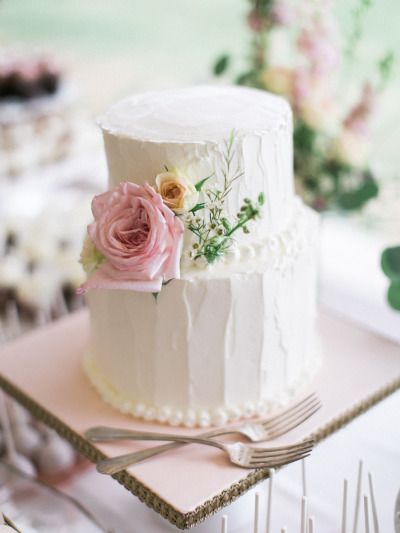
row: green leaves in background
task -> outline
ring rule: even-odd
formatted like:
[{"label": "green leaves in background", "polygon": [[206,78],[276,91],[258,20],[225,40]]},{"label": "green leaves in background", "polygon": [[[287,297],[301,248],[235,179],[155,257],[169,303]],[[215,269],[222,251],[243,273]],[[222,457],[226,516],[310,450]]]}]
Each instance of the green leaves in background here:
[{"label": "green leaves in background", "polygon": [[227,69],[230,63],[230,57],[228,54],[224,54],[218,58],[214,65],[213,69],[214,75],[218,76],[222,75]]},{"label": "green leaves in background", "polygon": [[363,175],[363,180],[359,187],[353,190],[339,194],[337,201],[340,208],[347,210],[355,210],[360,208],[371,199],[377,196],[379,190],[377,183],[370,172],[366,171]]},{"label": "green leaves in background", "polygon": [[389,304],[395,309],[400,311],[400,246],[386,248],[381,257],[381,266],[383,271],[390,281],[390,283],[387,295]]}]

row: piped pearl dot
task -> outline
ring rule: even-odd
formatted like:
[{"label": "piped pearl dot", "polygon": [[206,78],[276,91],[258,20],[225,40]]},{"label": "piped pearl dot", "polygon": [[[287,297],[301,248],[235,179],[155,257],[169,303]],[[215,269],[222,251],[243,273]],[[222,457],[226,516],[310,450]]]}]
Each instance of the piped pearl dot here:
[{"label": "piped pearl dot", "polygon": [[168,407],[163,407],[159,409],[157,413],[157,420],[162,423],[167,422],[167,421],[171,415],[171,409]]},{"label": "piped pearl dot", "polygon": [[240,251],[241,259],[244,261],[248,261],[254,258],[255,256],[255,251],[252,245],[242,245],[240,249]]},{"label": "piped pearl dot", "polygon": [[240,408],[236,407],[231,407],[229,410],[229,417],[231,421],[235,421],[240,419],[242,415],[242,412]]},{"label": "piped pearl dot", "polygon": [[246,403],[243,409],[243,415],[245,418],[249,418],[254,416],[256,411],[255,406],[252,402],[247,402],[249,403]]},{"label": "piped pearl dot", "polygon": [[127,414],[131,412],[132,410],[132,406],[130,402],[125,402],[121,404],[119,408],[122,413]]},{"label": "piped pearl dot", "polygon": [[139,403],[137,404],[136,404],[133,411],[135,416],[139,418],[143,417],[146,410],[145,404]]},{"label": "piped pearl dot", "polygon": [[147,408],[144,414],[144,419],[147,421],[152,421],[156,419],[156,409],[154,408]]},{"label": "piped pearl dot", "polygon": [[177,410],[173,412],[169,418],[169,423],[174,426],[179,426],[183,421],[183,413],[179,410]]},{"label": "piped pearl dot", "polygon": [[195,411],[191,409],[188,409],[184,417],[184,422],[183,422],[185,426],[190,428],[195,426],[197,417]]},{"label": "piped pearl dot", "polygon": [[210,426],[211,421],[210,416],[208,412],[204,410],[203,410],[199,412],[198,417],[198,425],[201,427],[206,427]]},{"label": "piped pearl dot", "polygon": [[223,409],[217,409],[212,415],[212,421],[213,425],[217,425],[217,426],[226,424],[228,420],[228,416],[225,410]]}]

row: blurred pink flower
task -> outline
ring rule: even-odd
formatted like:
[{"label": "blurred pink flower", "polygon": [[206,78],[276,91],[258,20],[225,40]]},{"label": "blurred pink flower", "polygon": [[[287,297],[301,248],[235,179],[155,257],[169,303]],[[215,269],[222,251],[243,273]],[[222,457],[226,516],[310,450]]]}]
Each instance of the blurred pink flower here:
[{"label": "blurred pink flower", "polygon": [[368,135],[368,122],[376,101],[376,93],[370,84],[366,83],[363,87],[361,95],[359,100],[355,106],[350,111],[343,123],[344,127],[352,132],[364,135]]},{"label": "blurred pink flower", "polygon": [[296,17],[294,6],[289,3],[288,0],[275,0],[270,13],[271,21],[274,24],[284,26],[290,26],[294,21]]},{"label": "blurred pink flower", "polygon": [[313,72],[318,75],[323,75],[328,73],[338,66],[340,58],[340,52],[334,32],[334,28],[329,24],[324,24],[321,20],[317,19],[308,27],[303,29],[300,34],[297,43],[299,49],[306,57],[310,61],[310,65]]},{"label": "blurred pink flower", "polygon": [[147,292],[159,292],[164,281],[180,277],[180,260],[184,228],[182,221],[165,205],[160,195],[147,184],[142,186],[128,182],[122,182],[115,188],[94,198],[92,204],[94,220],[88,227],[88,235],[105,259],[80,289],[81,293],[93,288],[126,289]]},{"label": "blurred pink flower", "polygon": [[263,31],[265,29],[266,25],[266,19],[265,19],[257,8],[253,8],[250,12],[247,17],[247,21],[248,25],[253,32],[259,33]]}]

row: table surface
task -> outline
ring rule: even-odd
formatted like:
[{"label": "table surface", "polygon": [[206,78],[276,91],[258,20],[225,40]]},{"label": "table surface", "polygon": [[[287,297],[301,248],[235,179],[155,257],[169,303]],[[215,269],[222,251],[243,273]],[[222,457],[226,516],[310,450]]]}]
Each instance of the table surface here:
[{"label": "table surface", "polygon": [[[81,368],[81,357],[88,335],[88,314],[82,311],[25,336],[3,348],[0,354],[0,367],[2,379],[12,383],[22,391],[25,396],[32,399],[78,435],[82,435],[88,427],[99,424],[169,431],[169,427],[137,421],[117,412],[102,402],[85,378]],[[398,345],[367,332],[349,323],[321,313],[318,327],[321,338],[324,359],[322,369],[311,387],[321,396],[324,406],[312,419],[282,440],[293,441],[315,432],[321,438],[337,429],[345,422],[395,388],[400,385],[400,349]],[[248,472],[229,464],[219,450],[194,445],[183,449],[174,451],[129,469],[132,479],[148,489],[169,506],[183,516],[197,511],[214,497],[219,499],[223,491],[244,480]],[[109,456],[144,447],[143,443],[97,445],[99,451]],[[214,509],[220,507],[225,501],[219,500]]]}]

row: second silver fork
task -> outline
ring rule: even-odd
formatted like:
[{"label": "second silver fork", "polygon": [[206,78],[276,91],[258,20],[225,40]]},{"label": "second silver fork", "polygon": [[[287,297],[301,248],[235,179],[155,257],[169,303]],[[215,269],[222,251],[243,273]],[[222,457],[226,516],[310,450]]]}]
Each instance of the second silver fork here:
[{"label": "second silver fork", "polygon": [[[320,409],[321,403],[317,395],[312,393],[297,403],[278,414],[264,421],[258,422],[246,422],[239,425],[226,428],[220,428],[203,433],[196,436],[202,438],[211,438],[225,435],[238,434],[244,437],[251,442],[262,442],[274,439],[287,433],[304,422]],[[135,432],[127,429],[120,429],[100,426],[88,430],[85,435],[90,440],[94,442],[99,441],[128,440],[132,438]],[[165,444],[149,448],[137,453],[137,458],[136,463],[179,447],[187,445],[187,443],[172,442],[172,443]]]}]

